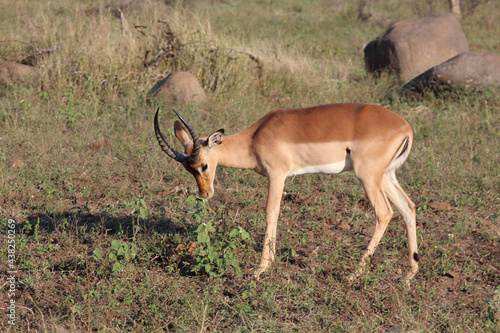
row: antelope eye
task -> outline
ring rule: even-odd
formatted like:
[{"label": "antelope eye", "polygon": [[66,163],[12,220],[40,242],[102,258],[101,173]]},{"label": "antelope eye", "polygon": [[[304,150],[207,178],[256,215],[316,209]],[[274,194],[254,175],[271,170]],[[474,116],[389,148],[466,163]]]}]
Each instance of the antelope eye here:
[{"label": "antelope eye", "polygon": [[202,172],[205,172],[207,170],[208,166],[206,163],[204,164],[202,164]]}]

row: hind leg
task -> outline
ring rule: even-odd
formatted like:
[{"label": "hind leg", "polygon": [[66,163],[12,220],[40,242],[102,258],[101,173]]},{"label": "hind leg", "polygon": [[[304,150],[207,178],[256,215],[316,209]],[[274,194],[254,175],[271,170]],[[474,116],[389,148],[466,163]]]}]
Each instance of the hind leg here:
[{"label": "hind leg", "polygon": [[357,175],[360,180],[371,203],[375,210],[377,221],[376,219],[375,231],[367,247],[367,248],[360,261],[357,269],[354,275],[349,278],[352,281],[355,277],[360,275],[364,270],[368,259],[372,256],[382,237],[393,215],[393,211],[390,205],[382,184],[383,176],[377,175],[370,173],[366,176],[362,174],[357,173]]},{"label": "hind leg", "polygon": [[402,215],[406,226],[408,242],[409,260],[411,266],[411,270],[408,273],[405,280],[408,285],[410,281],[417,274],[419,267],[418,262],[419,258],[418,254],[416,230],[416,217],[415,206],[400,186],[396,178],[395,171],[393,170],[384,175],[383,182],[383,186],[388,198]]}]

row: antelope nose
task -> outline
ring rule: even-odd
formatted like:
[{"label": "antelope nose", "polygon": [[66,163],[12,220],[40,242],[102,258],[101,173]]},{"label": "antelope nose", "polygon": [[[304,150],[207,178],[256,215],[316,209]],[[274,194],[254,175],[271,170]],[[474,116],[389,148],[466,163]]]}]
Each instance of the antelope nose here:
[{"label": "antelope nose", "polygon": [[205,199],[209,199],[213,196],[214,192],[213,190],[206,190],[208,191],[200,192],[200,196]]}]

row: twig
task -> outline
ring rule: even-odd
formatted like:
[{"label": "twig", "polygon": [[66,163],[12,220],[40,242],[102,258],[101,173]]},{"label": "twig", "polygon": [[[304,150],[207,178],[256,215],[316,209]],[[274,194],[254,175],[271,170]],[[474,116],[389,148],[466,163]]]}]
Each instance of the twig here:
[{"label": "twig", "polygon": [[147,68],[148,66],[147,62],[148,56],[151,51],[152,50],[146,50],[146,51],[143,58],[143,66]]},{"label": "twig", "polygon": [[250,59],[256,62],[258,66],[262,68],[263,66],[262,60],[258,57],[252,52],[247,50],[233,49],[230,50],[230,51],[247,55],[251,58]]},{"label": "twig", "polygon": [[156,67],[158,62],[167,57],[175,57],[176,53],[172,46],[173,45],[167,44],[161,49],[153,60],[146,64],[146,67],[152,67],[150,66]]},{"label": "twig", "polygon": [[263,72],[263,67],[264,65],[261,59],[252,52],[247,50],[233,49],[230,50],[230,51],[243,54],[248,55],[250,59],[256,62],[258,71],[259,80],[263,79],[262,78]]},{"label": "twig", "polygon": [[168,29],[165,33],[166,35],[166,43],[161,49],[153,60],[148,63],[146,61],[147,52],[143,62],[146,68],[151,66],[156,67],[158,63],[162,60],[167,57],[175,57],[177,53],[177,49],[176,45],[182,45],[182,44],[176,35],[171,28],[169,22],[161,19],[157,21],[166,25]]},{"label": "twig", "polygon": [[[152,67],[156,67],[158,63],[162,60],[167,57],[175,57],[177,53],[179,45],[183,46],[176,35],[172,30],[170,25],[168,21],[164,20],[158,20],[157,22],[165,24],[168,29],[164,33],[166,37],[166,42],[162,48],[158,52],[152,61],[148,61],[149,53],[153,51],[147,49],[142,60],[144,68]],[[148,27],[134,24],[134,28],[142,34],[143,36],[156,38],[154,36],[147,34],[145,31],[141,30]]]},{"label": "twig", "polygon": [[52,47],[54,48],[42,49],[36,49],[35,52],[31,53],[32,54],[25,55],[18,57],[16,61],[19,62],[21,62],[25,60],[35,58],[42,54],[47,53],[51,53],[56,51],[61,48],[59,47]]},{"label": "twig", "polygon": [[165,24],[170,32],[173,34],[173,30],[172,30],[170,25],[168,21],[164,20],[158,20],[157,22]]},{"label": "twig", "polygon": [[29,42],[23,40],[13,39],[9,39],[7,40],[0,40],[0,42],[6,43],[7,42],[17,42],[26,44],[30,46],[34,51],[30,54],[21,56],[17,58],[16,62],[21,62],[26,60],[35,58],[42,54],[46,53],[50,53],[54,52],[60,48],[56,46],[56,47],[44,49],[39,49],[33,44]]},{"label": "twig", "polygon": [[146,26],[142,26],[134,24],[134,28],[138,31],[143,35],[145,36],[149,36],[148,34],[141,30],[141,29],[146,28],[148,27]]}]

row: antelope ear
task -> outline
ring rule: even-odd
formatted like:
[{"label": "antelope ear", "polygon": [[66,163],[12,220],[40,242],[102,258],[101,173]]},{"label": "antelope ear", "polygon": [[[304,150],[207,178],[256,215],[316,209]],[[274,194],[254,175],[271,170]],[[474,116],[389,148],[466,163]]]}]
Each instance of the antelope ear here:
[{"label": "antelope ear", "polygon": [[185,147],[190,143],[192,142],[186,130],[180,121],[175,121],[174,126],[174,130],[175,134],[178,139],[182,144]]},{"label": "antelope ear", "polygon": [[210,135],[207,140],[208,146],[209,150],[210,149],[221,144],[223,141],[224,133],[224,129],[220,129]]}]

